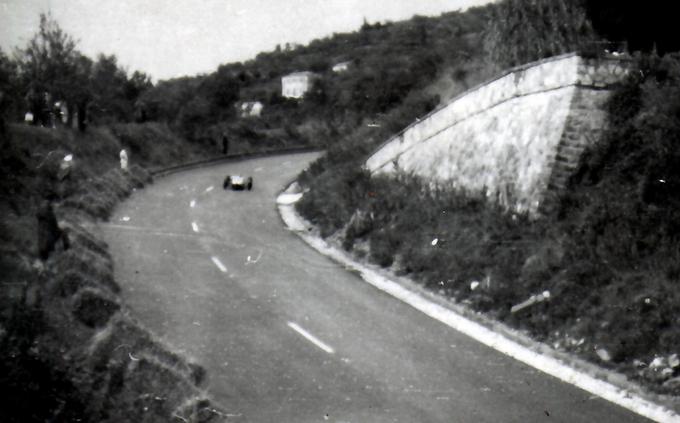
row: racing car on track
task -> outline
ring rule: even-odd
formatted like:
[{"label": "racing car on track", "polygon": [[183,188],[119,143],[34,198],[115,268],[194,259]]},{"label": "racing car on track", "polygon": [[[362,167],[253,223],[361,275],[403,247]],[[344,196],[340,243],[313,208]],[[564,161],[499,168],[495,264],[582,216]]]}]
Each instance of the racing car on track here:
[{"label": "racing car on track", "polygon": [[253,178],[249,176],[248,177],[240,175],[227,175],[224,180],[223,185],[223,189],[242,190],[246,189],[250,191],[253,186]]}]

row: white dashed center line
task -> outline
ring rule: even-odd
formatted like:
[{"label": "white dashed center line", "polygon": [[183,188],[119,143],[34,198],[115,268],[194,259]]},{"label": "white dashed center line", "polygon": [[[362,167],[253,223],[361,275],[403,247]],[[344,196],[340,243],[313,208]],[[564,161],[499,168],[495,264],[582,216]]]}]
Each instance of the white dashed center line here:
[{"label": "white dashed center line", "polygon": [[219,259],[219,258],[213,256],[211,258],[214,264],[218,267],[221,272],[225,273],[227,272],[227,268],[226,267]]},{"label": "white dashed center line", "polygon": [[196,201],[195,200],[191,200],[189,205],[190,205],[191,208],[194,208],[196,204]]},{"label": "white dashed center line", "polygon": [[205,192],[209,192],[213,190],[214,188],[214,186],[209,186],[205,191]]},{"label": "white dashed center line", "polygon": [[191,224],[193,231],[198,233],[199,231],[198,225],[194,222],[191,223]]},{"label": "white dashed center line", "polygon": [[294,322],[288,322],[288,326],[290,327],[316,346],[324,351],[329,354],[333,354],[335,350],[302,328]]}]

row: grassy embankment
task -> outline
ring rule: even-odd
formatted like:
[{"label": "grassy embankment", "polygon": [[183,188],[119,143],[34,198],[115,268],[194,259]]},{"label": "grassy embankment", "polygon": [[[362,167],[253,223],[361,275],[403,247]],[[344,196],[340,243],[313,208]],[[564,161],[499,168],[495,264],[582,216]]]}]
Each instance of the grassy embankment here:
[{"label": "grassy embankment", "polygon": [[[311,189],[297,206],[302,215],[320,228],[322,236],[338,238],[346,249],[377,264],[409,277],[429,288],[510,325],[526,331],[539,340],[621,372],[663,394],[680,395],[680,336],[677,330],[680,313],[680,156],[677,146],[680,135],[680,56],[638,58],[638,70],[616,91],[608,105],[609,125],[604,142],[588,151],[556,211],[534,222],[525,216],[508,213],[481,199],[443,188],[429,189],[427,184],[407,174],[393,179],[371,176],[359,168],[367,150],[357,150],[354,142],[336,146],[329,155],[301,176],[301,182]],[[547,290],[551,299],[512,313],[511,307]]]},{"label": "grassy embankment", "polygon": [[[93,230],[96,220],[107,218],[116,203],[152,179],[141,166],[160,167],[200,158],[206,153],[173,135],[165,126],[156,124],[121,124],[106,128],[89,127],[84,133],[64,128],[52,129],[16,125],[3,132],[0,236],[2,287],[0,298],[0,383],[5,404],[0,409],[0,420],[5,422],[52,421],[170,421],[178,416],[191,421],[207,421],[218,417],[200,387],[205,374],[202,369],[171,352],[129,316],[117,295],[119,288],[113,276],[112,260],[104,243],[97,238]],[[46,261],[38,258],[38,222],[35,215],[45,198],[51,198],[59,226],[69,239],[68,250],[59,241]],[[69,177],[59,179],[59,165],[66,154],[74,154]],[[118,154],[121,148],[129,150],[132,166],[129,172],[120,171]]]}]

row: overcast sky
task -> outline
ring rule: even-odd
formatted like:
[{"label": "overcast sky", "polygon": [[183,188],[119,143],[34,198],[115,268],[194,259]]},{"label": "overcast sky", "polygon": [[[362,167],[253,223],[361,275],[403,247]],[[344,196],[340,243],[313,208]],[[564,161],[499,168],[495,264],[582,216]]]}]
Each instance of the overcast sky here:
[{"label": "overcast sky", "polygon": [[350,32],[358,29],[365,18],[370,22],[407,19],[416,14],[434,16],[447,11],[462,10],[470,6],[488,3],[490,0],[0,0],[0,46],[7,54],[17,46],[23,47],[38,29],[39,13],[50,11],[63,30],[76,39],[80,51],[94,59],[98,53],[115,54],[121,64],[130,71],[141,70],[151,75],[155,80],[211,72],[220,64],[250,59],[262,51],[271,51],[277,44],[294,43],[306,44],[313,39],[330,35],[334,32]]}]

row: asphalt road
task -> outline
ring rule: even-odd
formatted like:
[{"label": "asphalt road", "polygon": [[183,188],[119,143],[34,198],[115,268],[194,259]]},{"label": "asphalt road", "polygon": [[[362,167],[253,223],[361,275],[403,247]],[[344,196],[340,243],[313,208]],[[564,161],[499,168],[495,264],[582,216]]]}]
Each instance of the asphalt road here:
[{"label": "asphalt road", "polygon": [[[111,220],[101,226],[114,257],[117,280],[122,284],[124,300],[141,322],[171,345],[207,368],[209,375],[208,390],[229,413],[230,420],[244,422],[600,422],[634,422],[647,420],[500,354],[434,320],[363,282],[360,278],[310,248],[294,234],[285,229],[276,211],[275,198],[280,189],[315,157],[315,153],[265,158],[172,174],[141,191],[119,206]],[[225,174],[253,175],[254,191],[224,191],[221,187]]]}]

